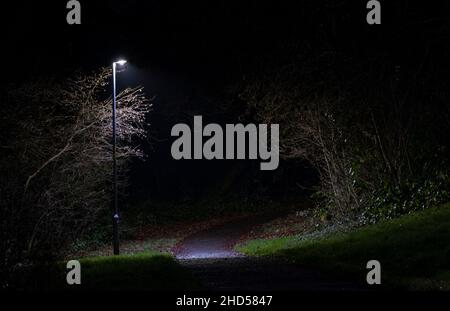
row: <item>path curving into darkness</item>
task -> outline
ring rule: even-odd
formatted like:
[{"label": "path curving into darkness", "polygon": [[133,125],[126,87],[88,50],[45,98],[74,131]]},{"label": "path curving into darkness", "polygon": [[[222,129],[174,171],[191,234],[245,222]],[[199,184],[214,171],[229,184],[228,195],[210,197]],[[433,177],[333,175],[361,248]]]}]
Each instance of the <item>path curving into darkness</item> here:
[{"label": "path curving into darkness", "polygon": [[199,232],[185,239],[174,249],[174,253],[179,263],[190,271],[198,279],[205,289],[212,290],[292,290],[318,291],[366,290],[366,286],[350,281],[328,276],[305,267],[287,262],[279,258],[257,258],[247,257],[234,251],[233,247],[241,236],[257,225],[273,219],[273,214],[263,216],[256,216],[233,221]]},{"label": "path curving into darkness", "polygon": [[174,253],[177,259],[193,259],[216,258],[231,258],[240,257],[244,256],[236,252],[232,249],[236,243],[243,235],[251,230],[254,226],[270,220],[275,217],[271,215],[262,215],[258,216],[253,216],[231,221],[209,229],[201,231],[192,235],[179,243],[174,249]]}]

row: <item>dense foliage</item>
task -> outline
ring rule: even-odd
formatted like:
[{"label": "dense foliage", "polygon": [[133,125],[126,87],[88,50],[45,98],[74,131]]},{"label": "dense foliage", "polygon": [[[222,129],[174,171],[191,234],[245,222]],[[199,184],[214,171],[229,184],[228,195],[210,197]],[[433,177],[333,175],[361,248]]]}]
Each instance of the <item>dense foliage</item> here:
[{"label": "dense foliage", "polygon": [[[327,41],[308,42],[275,52],[279,56],[277,60],[271,56],[271,65],[251,75],[246,76],[239,95],[248,105],[249,114],[256,115],[260,122],[280,124],[280,148],[283,158],[305,159],[319,172],[320,184],[315,195],[328,216],[339,220],[354,219],[356,215],[365,223],[393,217],[449,200],[450,178],[449,172],[450,112],[448,85],[450,75],[447,56],[450,49],[448,42],[450,28],[445,22],[428,24],[423,21],[409,22],[395,28],[395,34],[381,32],[369,38],[374,41],[362,49],[358,43],[359,37],[350,38],[337,26],[332,23],[321,25],[324,35],[333,34],[339,39],[344,38],[345,44],[331,44]],[[370,35],[375,33],[361,30],[356,35]]]}]

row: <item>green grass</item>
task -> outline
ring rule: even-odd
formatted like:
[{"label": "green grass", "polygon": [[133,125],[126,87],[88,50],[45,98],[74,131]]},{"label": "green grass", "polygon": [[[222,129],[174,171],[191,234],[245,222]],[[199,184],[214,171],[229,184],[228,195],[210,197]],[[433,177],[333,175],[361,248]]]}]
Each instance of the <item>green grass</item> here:
[{"label": "green grass", "polygon": [[198,289],[199,285],[190,273],[178,264],[171,255],[151,252],[144,252],[132,255],[104,256],[85,258],[80,260],[81,268],[81,285],[67,285],[66,280],[66,273],[70,270],[66,269],[66,263],[37,268],[31,273],[27,273],[23,288],[33,290],[37,289],[40,290],[171,290]]},{"label": "green grass", "polygon": [[319,238],[301,239],[297,236],[265,240],[255,240],[236,246],[237,250],[248,255],[257,256],[282,256],[296,263],[300,263],[334,273],[351,275],[360,280],[364,281],[367,273],[366,262],[372,259],[380,260],[382,271],[382,282],[386,287],[423,290],[432,289],[450,290],[450,203],[438,208],[433,208],[374,225],[362,228],[346,233],[328,234]]}]

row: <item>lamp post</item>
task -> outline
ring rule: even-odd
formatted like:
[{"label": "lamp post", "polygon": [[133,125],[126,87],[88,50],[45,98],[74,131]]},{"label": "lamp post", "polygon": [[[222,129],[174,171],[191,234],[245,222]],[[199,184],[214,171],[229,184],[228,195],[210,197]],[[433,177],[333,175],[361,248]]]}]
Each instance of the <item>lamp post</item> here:
[{"label": "lamp post", "polygon": [[124,60],[120,60],[113,63],[113,98],[112,121],[112,140],[113,148],[112,152],[113,162],[113,206],[114,210],[113,221],[113,251],[114,255],[118,255],[120,253],[119,246],[119,231],[118,233],[119,225],[119,221],[120,217],[118,203],[117,175],[116,152],[116,66],[118,65],[122,66],[127,62]]}]

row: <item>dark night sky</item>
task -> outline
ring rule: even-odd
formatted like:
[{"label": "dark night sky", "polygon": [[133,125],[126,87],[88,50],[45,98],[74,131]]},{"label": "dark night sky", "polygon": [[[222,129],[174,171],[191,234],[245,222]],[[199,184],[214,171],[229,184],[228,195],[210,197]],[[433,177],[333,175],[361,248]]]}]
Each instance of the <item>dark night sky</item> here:
[{"label": "dark night sky", "polygon": [[[47,3],[33,1],[28,4],[22,2],[3,9],[3,51],[9,60],[3,69],[2,79],[8,81],[48,73],[68,74],[75,69],[93,69],[110,64],[117,57],[126,56],[134,67],[143,71],[150,81],[154,79],[163,81],[168,90],[173,85],[179,90],[179,84],[192,84],[201,89],[215,91],[226,83],[234,82],[247,72],[255,69],[263,58],[270,57],[271,53],[285,46],[303,45],[307,44],[313,47],[324,42],[333,49],[340,50],[359,48],[361,53],[389,45],[396,49],[409,40],[420,40],[411,33],[411,38],[397,38],[397,31],[417,14],[425,21],[428,15],[436,18],[449,15],[442,7],[445,1],[436,1],[436,6],[413,5],[408,1],[400,1],[395,5],[383,1],[383,23],[376,28],[368,26],[365,21],[366,14],[365,1],[358,3],[351,1],[210,1],[82,1],[82,25],[71,26],[66,24],[66,0],[59,3]],[[407,13],[400,10],[406,7],[412,7]],[[336,28],[333,32],[329,31],[331,25]]]},{"label": "dark night sky", "polygon": [[365,22],[365,5],[317,6],[315,1],[304,1],[302,5],[265,3],[260,1],[235,2],[225,1],[174,2],[168,1],[106,1],[100,2],[82,1],[82,26],[68,26],[65,21],[65,0],[60,4],[35,2],[10,9],[6,17],[8,50],[9,56],[21,61],[11,66],[13,76],[25,72],[32,74],[47,72],[69,72],[75,68],[95,68],[106,65],[119,56],[125,55],[133,64],[150,72],[161,72],[187,77],[189,81],[198,80],[205,82],[218,79],[220,83],[234,78],[249,68],[249,64],[270,51],[292,42],[313,41],[320,36],[320,28],[331,20],[338,24],[344,36],[329,39],[331,44],[345,46],[347,39],[352,38],[364,44],[365,34],[361,32]]},{"label": "dark night sky", "polygon": [[[154,111],[151,117],[152,135],[162,140],[167,139],[172,125],[180,121],[176,116],[167,119],[167,113],[172,107],[179,112],[186,103],[207,106],[210,112],[220,105],[226,88],[241,79],[247,73],[258,72],[261,64],[272,58],[271,66],[277,66],[284,59],[275,59],[274,53],[285,47],[310,46],[313,53],[316,46],[325,44],[338,51],[350,50],[361,55],[372,53],[378,49],[397,51],[397,56],[400,60],[411,44],[420,45],[420,39],[414,35],[398,37],[396,33],[402,26],[417,15],[439,18],[448,14],[442,7],[446,1],[436,1],[438,5],[425,8],[420,6],[414,7],[406,13],[397,9],[404,6],[409,1],[399,1],[395,5],[383,0],[383,24],[374,28],[366,24],[366,1],[275,1],[271,3],[262,1],[106,1],[98,2],[82,0],[82,25],[66,25],[66,1],[50,2],[34,1],[29,4],[20,3],[2,10],[3,37],[2,52],[8,60],[3,66],[2,82],[17,82],[48,74],[66,76],[75,70],[89,70],[108,65],[118,57],[126,57],[130,63],[128,70],[120,74],[120,82],[131,85],[142,84],[150,96],[155,96]],[[162,192],[178,191],[184,183],[199,183],[198,188],[209,181],[210,171],[224,172],[230,169],[230,163],[175,163],[169,159],[170,145],[168,141],[160,142],[153,141],[149,161],[140,165],[134,181],[140,185],[141,193],[151,188],[166,189]],[[330,25],[334,25],[335,32],[329,32]]]}]

